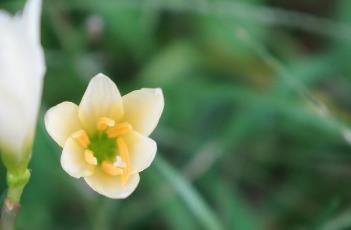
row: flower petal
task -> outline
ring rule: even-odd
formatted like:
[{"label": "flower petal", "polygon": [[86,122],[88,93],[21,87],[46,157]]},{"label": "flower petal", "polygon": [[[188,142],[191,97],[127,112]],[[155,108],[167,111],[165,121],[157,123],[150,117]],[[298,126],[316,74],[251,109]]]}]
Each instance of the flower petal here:
[{"label": "flower petal", "polygon": [[92,78],[85,93],[79,106],[79,117],[83,125],[90,133],[95,131],[97,122],[99,118],[104,117],[108,117],[113,119],[116,121],[120,120],[123,114],[123,109],[121,96],[115,83],[106,76],[102,74],[99,74]]},{"label": "flower petal", "polygon": [[45,118],[45,125],[48,132],[51,137],[62,147],[63,147],[69,136],[73,134],[76,131],[80,130],[81,126],[80,122],[78,118],[78,106],[73,103],[69,102],[63,102],[53,107],[46,113]]},{"label": "flower petal", "polygon": [[140,179],[138,174],[130,175],[129,179],[125,185],[122,185],[120,176],[110,176],[106,174],[100,170],[96,170],[94,174],[88,177],[84,178],[87,184],[95,191],[107,197],[115,199],[122,199],[128,197],[136,188],[138,184]]},{"label": "flower petal", "polygon": [[[39,108],[42,88],[43,79],[45,71],[45,64],[43,51],[39,41],[39,37],[41,2],[40,0],[28,0],[23,14],[18,14],[14,17],[4,11],[0,11],[0,105],[1,109],[0,114],[0,137],[1,141],[0,145],[14,153],[20,158],[31,146]],[[25,22],[31,19],[30,26]],[[33,42],[34,38],[37,41]]]},{"label": "flower petal", "polygon": [[155,128],[159,120],[163,110],[164,106],[164,99],[163,94],[161,89],[157,88],[158,89],[142,89],[131,92],[123,97],[123,102],[125,114],[123,120],[129,122],[133,127],[133,129],[146,136],[150,135]]},{"label": "flower petal", "polygon": [[84,154],[85,149],[78,144],[73,138],[69,138],[65,144],[63,150],[61,157],[61,163],[62,167],[67,173],[73,177],[77,178],[89,176],[93,174],[95,166],[90,165],[85,161]]},{"label": "flower petal", "polygon": [[12,16],[7,12],[3,10],[0,10],[0,27],[4,27],[8,25],[5,24],[7,24],[12,20]]},{"label": "flower petal", "polygon": [[41,11],[42,1],[40,0],[28,0],[24,9],[22,19],[24,24],[25,22],[25,27],[29,36],[29,37],[33,42],[38,43],[40,38],[40,21]]},{"label": "flower petal", "polygon": [[124,138],[127,144],[130,157],[131,166],[131,170],[133,174],[134,173],[140,172],[148,168],[154,159],[157,151],[157,145],[155,141],[136,132],[131,132],[131,133],[125,136]]}]

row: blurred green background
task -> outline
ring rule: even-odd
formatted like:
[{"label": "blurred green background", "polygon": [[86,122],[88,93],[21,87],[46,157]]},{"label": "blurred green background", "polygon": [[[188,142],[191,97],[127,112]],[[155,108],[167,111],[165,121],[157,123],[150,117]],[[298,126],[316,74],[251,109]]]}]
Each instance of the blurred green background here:
[{"label": "blurred green background", "polygon": [[[351,121],[351,0],[345,0],[147,0],[140,1],[84,0],[44,0],[42,23],[42,42],[46,53],[47,69],[42,107],[31,165],[32,177],[23,195],[21,212],[17,224],[18,229],[235,229],[241,230],[260,229],[351,229],[351,157],[350,153],[351,133],[346,131]],[[72,178],[61,169],[59,158],[61,150],[48,136],[43,126],[43,115],[49,107],[66,100],[79,103],[90,78],[101,71],[115,81],[122,94],[144,87],[162,87],[167,102],[160,124],[152,136],[158,143],[158,155],[150,168],[141,174],[141,181],[136,191],[127,200],[110,200],[95,193],[81,181]],[[0,8],[15,12],[23,7],[24,0],[0,0]],[[1,191],[5,190],[5,170],[1,165],[0,178]]]}]

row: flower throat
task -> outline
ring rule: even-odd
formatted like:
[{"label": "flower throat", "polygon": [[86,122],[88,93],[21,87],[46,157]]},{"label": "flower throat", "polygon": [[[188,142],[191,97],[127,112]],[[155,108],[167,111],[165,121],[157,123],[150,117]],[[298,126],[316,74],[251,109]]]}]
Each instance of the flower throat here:
[{"label": "flower throat", "polygon": [[105,173],[111,176],[121,176],[123,185],[128,179],[130,172],[130,163],[128,147],[125,141],[125,135],[133,131],[132,127],[128,122],[117,123],[113,120],[106,117],[101,117],[96,124],[97,132],[89,137],[86,131],[82,129],[74,133],[72,136],[80,146],[84,147],[84,158],[86,163],[94,167],[99,167]]}]

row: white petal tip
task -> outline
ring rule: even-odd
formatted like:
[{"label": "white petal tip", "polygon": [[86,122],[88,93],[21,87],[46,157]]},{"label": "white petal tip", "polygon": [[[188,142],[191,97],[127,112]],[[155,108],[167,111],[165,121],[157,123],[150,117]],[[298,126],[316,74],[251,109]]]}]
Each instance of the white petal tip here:
[{"label": "white petal tip", "polygon": [[25,6],[23,13],[23,20],[28,30],[29,35],[31,39],[36,42],[39,42],[40,38],[40,19],[41,15],[42,1],[40,0],[28,0]]},{"label": "white petal tip", "polygon": [[96,74],[93,78],[93,79],[98,78],[106,78],[110,79],[108,76],[102,73],[100,73]]},{"label": "white petal tip", "polygon": [[139,91],[144,91],[150,94],[150,95],[154,95],[159,97],[163,97],[163,90],[160,88],[143,88]]},{"label": "white petal tip", "polygon": [[161,88],[157,88],[156,90],[155,88],[155,95],[159,96],[163,95],[163,92]]}]

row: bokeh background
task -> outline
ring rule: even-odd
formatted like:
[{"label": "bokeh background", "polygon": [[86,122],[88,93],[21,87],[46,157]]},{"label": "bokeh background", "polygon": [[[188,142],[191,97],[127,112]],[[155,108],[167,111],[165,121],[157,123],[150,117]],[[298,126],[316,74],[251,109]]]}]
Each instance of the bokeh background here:
[{"label": "bokeh background", "polygon": [[[351,132],[347,130],[351,122],[351,0],[145,0],[141,1],[131,0],[44,0],[42,22],[42,39],[47,61],[47,71],[40,118],[31,165],[32,177],[23,195],[21,212],[17,224],[18,229],[234,229],[242,230],[271,229],[351,229],[351,147]],[[81,181],[72,178],[60,168],[60,150],[47,134],[43,126],[43,115],[49,107],[66,100],[79,103],[90,78],[101,71],[114,80],[123,94],[142,87],[161,87],[164,92],[166,104],[160,124],[152,136],[158,143],[158,155],[152,166],[141,174],[141,182],[136,191],[126,200],[110,200],[95,193]],[[23,7],[24,0],[0,0],[0,8],[15,12]],[[5,169],[0,167],[0,189],[5,190]]]}]

